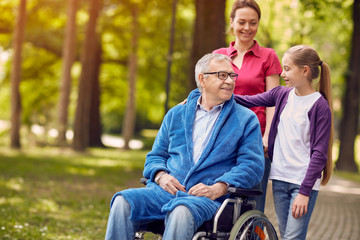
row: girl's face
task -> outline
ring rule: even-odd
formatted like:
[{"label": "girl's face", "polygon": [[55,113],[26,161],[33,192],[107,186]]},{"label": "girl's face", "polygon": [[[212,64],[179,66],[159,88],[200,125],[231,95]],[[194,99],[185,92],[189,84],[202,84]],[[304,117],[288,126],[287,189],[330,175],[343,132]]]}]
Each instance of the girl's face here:
[{"label": "girl's face", "polygon": [[230,23],[235,35],[237,39],[238,40],[246,42],[249,41],[253,40],[257,32],[259,24],[259,17],[257,13],[254,9],[247,7],[243,8],[240,8],[236,10],[234,19],[230,18]]},{"label": "girl's face", "polygon": [[290,58],[288,54],[285,54],[282,59],[283,71],[282,70],[281,76],[284,80],[286,87],[293,87],[297,88],[301,87],[306,84],[308,82],[306,73],[305,75],[304,72],[304,68],[301,68],[294,64],[292,60]]}]

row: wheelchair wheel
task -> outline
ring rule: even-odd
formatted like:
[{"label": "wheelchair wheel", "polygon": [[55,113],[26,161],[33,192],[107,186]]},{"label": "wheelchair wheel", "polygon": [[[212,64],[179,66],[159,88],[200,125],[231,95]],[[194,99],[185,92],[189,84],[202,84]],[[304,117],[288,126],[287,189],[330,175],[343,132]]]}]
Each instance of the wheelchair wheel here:
[{"label": "wheelchair wheel", "polygon": [[250,210],[241,215],[234,225],[230,233],[229,240],[276,240],[278,239],[276,231],[274,227],[263,213],[257,210]]}]

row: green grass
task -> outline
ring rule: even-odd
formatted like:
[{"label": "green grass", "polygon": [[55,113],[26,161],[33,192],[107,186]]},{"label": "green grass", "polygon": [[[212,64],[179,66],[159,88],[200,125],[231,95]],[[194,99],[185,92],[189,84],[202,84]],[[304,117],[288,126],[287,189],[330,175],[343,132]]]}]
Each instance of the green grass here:
[{"label": "green grass", "polygon": [[114,192],[127,188],[141,186],[139,180],[142,175],[143,166],[145,159],[146,151],[125,151],[110,149],[90,149],[87,153],[79,154],[67,149],[63,150],[54,148],[33,148],[24,150],[20,152],[0,147],[0,239],[104,239],[110,200]]}]

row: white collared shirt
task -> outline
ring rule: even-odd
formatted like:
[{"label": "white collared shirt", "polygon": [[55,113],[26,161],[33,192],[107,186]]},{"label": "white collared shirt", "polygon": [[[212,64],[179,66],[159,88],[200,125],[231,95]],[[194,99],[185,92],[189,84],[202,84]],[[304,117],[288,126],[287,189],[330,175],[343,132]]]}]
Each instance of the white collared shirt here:
[{"label": "white collared shirt", "polygon": [[201,97],[198,98],[197,104],[193,129],[192,140],[193,138],[193,159],[195,164],[197,163],[201,155],[209,141],[211,135],[214,129],[215,124],[218,118],[223,107],[224,103],[213,107],[210,111],[205,110],[200,103]]}]

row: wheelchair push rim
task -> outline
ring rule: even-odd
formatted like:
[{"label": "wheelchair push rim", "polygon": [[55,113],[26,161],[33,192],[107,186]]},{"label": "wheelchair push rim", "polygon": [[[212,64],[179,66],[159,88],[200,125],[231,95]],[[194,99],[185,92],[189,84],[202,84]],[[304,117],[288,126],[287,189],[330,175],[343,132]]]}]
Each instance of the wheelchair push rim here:
[{"label": "wheelchair push rim", "polygon": [[229,240],[278,240],[277,234],[275,229],[266,216],[261,212],[257,210],[250,210],[241,215],[234,225],[230,233]]}]

